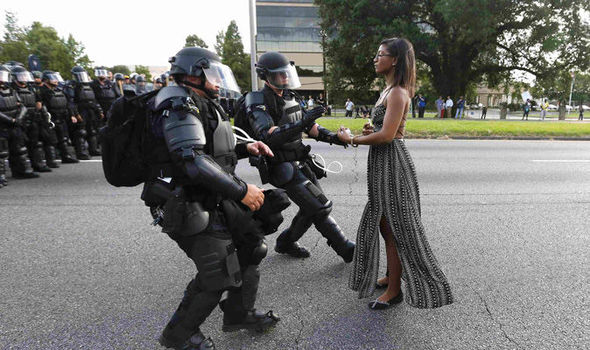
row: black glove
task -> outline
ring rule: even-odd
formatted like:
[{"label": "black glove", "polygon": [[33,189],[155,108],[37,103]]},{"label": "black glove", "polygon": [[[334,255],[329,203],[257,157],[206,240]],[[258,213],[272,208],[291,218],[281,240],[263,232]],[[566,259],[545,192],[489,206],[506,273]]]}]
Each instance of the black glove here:
[{"label": "black glove", "polygon": [[320,106],[318,106],[307,112],[303,114],[302,122],[306,132],[314,126],[316,120],[322,116],[325,112],[325,108]]}]

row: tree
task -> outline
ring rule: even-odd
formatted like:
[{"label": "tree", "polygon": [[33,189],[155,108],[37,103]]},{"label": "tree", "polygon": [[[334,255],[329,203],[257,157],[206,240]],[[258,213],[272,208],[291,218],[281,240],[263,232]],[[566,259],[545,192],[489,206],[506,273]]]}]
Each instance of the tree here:
[{"label": "tree", "polygon": [[375,80],[373,57],[382,39],[392,37],[404,37],[413,43],[416,59],[428,65],[430,78],[438,94],[456,96],[465,95],[469,85],[475,82],[485,82],[490,86],[496,86],[510,76],[511,72],[519,71],[543,78],[554,72],[573,68],[586,69],[589,65],[587,58],[590,54],[590,26],[581,14],[590,10],[590,2],[583,0],[555,1],[551,0],[538,0],[533,6],[530,2],[502,0],[435,0],[429,1],[343,0],[316,0],[321,18],[321,25],[327,36],[324,47],[330,69],[331,81],[336,89],[366,90],[373,86]]},{"label": "tree", "polygon": [[184,47],[195,47],[208,48],[208,46],[205,42],[204,40],[203,40],[195,34],[186,37]]},{"label": "tree", "polygon": [[137,74],[141,74],[145,75],[146,80],[148,81],[152,80],[152,77],[148,67],[147,66],[137,65],[135,67],[135,71]]},{"label": "tree", "polygon": [[233,72],[239,87],[243,90],[249,88],[251,84],[250,79],[250,55],[244,53],[244,47],[238,29],[236,22],[232,20],[228,26],[227,30],[219,32],[216,38],[215,50],[222,59],[222,63],[225,64],[231,68]]},{"label": "tree", "polygon": [[111,68],[109,68],[110,71],[114,73],[121,73],[125,75],[127,75],[131,74],[131,72],[127,65],[116,65]]},{"label": "tree", "polygon": [[[560,71],[541,79],[536,80],[535,88],[531,89],[534,96],[545,97],[549,98],[550,100],[565,101],[569,101],[569,97],[572,81],[571,73],[567,71]],[[576,72],[572,95],[572,104],[584,103],[590,101],[590,73],[584,73]]]},{"label": "tree", "polygon": [[5,31],[3,39],[0,43],[0,58],[1,62],[13,60],[23,63],[25,63],[27,59],[27,46],[25,41],[24,43],[25,29],[18,26],[16,17],[13,13],[6,11],[5,16],[6,18]]},{"label": "tree", "polygon": [[85,48],[70,35],[67,40],[59,37],[55,29],[51,27],[44,26],[39,22],[33,22],[30,27],[22,27],[18,26],[16,18],[12,13],[6,11],[6,18],[5,33],[2,42],[0,42],[0,59],[3,61],[14,60],[25,63],[29,54],[34,54],[39,57],[43,68],[60,72],[65,79],[68,79],[71,75],[70,71],[73,66],[80,65],[87,69],[91,68],[92,62],[84,52]]}]

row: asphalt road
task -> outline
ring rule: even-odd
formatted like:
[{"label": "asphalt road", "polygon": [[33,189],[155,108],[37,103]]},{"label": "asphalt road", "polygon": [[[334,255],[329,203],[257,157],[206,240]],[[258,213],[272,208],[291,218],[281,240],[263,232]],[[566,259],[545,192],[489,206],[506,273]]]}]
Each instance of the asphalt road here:
[{"label": "asphalt road", "polygon": [[[403,304],[387,311],[371,311],[347,286],[350,265],[343,264],[313,228],[301,240],[313,252],[310,259],[296,260],[271,252],[261,265],[262,277],[257,308],[277,311],[283,319],[274,330],[261,334],[245,332],[221,333],[222,313],[217,308],[201,329],[215,340],[218,349],[586,349],[590,347],[589,233],[590,201],[590,143],[537,141],[446,141],[412,140],[406,141],[416,164],[421,191],[423,220],[432,248],[452,284],[456,303],[436,310],[418,310]],[[113,188],[105,182],[99,162],[66,165],[35,180],[10,180],[9,187],[0,189],[1,242],[0,247],[0,349],[160,349],[156,340],[195,271],[194,266],[168,237],[152,225],[148,210],[139,199],[141,188]],[[333,215],[349,238],[354,239],[366,198],[366,147],[346,150],[312,142],[314,149],[330,160],[341,160],[345,170],[321,181],[334,205]],[[243,163],[237,171],[248,181],[258,181],[255,171]],[[287,210],[285,227],[295,213],[293,206]],[[273,247],[276,235],[269,236],[269,246]],[[384,272],[384,252],[380,268]]]}]

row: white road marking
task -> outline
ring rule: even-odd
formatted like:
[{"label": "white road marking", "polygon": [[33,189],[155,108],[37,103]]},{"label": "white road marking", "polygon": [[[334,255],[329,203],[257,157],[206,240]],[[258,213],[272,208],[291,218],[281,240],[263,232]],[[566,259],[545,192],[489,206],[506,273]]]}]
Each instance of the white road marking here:
[{"label": "white road marking", "polygon": [[556,163],[590,163],[590,160],[530,160],[533,162],[539,162]]}]

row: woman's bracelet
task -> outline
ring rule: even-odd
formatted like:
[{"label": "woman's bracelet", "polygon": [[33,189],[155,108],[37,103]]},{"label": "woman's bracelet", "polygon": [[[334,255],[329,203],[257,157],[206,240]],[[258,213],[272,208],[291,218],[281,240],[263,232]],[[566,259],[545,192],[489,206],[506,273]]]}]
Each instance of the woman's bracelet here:
[{"label": "woman's bracelet", "polygon": [[350,141],[352,147],[358,147],[358,144],[355,144],[354,140],[358,135],[357,136],[353,136],[351,139],[351,143]]}]

